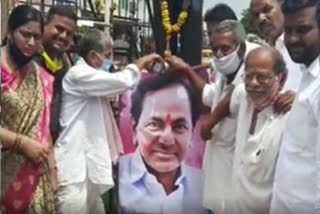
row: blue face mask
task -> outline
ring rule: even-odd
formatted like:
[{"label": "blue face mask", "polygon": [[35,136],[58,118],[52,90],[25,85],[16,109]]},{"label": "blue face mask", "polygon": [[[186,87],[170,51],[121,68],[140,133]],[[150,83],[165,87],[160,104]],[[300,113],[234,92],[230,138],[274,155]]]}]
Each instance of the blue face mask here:
[{"label": "blue face mask", "polygon": [[114,70],[114,66],[112,60],[108,59],[105,59],[102,64],[99,68],[100,69],[107,72],[112,73]]}]

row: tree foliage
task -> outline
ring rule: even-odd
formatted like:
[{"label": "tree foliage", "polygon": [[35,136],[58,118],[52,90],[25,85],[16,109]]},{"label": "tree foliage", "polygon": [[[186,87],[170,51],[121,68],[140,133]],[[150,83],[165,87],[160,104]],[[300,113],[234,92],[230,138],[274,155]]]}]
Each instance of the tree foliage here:
[{"label": "tree foliage", "polygon": [[247,34],[254,33],[252,34],[257,34],[257,32],[255,28],[253,23],[252,16],[251,17],[249,9],[244,9],[246,10],[243,10],[241,14],[242,16],[241,20],[240,21],[244,27],[246,31]]},{"label": "tree foliage", "polygon": [[246,9],[242,11],[242,17],[240,21],[244,27],[247,34],[247,38],[249,42],[250,41],[261,45],[265,45],[266,43],[266,42],[263,38],[261,34],[259,33],[254,25],[252,16],[251,15],[249,9]]}]

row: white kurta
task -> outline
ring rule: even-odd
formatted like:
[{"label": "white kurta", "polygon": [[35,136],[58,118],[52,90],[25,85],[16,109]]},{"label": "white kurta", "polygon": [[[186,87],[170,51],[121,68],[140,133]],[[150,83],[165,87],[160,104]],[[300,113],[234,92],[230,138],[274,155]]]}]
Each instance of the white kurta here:
[{"label": "white kurta", "polygon": [[118,153],[121,149],[121,142],[117,127],[113,116],[111,107],[107,97],[112,97],[121,93],[127,89],[136,85],[140,79],[141,75],[138,68],[133,64],[126,67],[123,72],[114,73],[110,73],[97,70],[91,67],[81,58],[74,67],[70,69],[63,80],[63,94],[62,109],[60,123],[62,127],[62,131],[55,146],[55,150],[58,173],[58,177],[59,185],[67,185],[82,182],[88,179],[95,184],[99,184],[106,187],[105,191],[113,186],[112,171],[112,160],[116,161],[118,157]]},{"label": "white kurta", "polygon": [[[236,126],[236,119],[234,115],[230,115],[218,124],[213,130],[213,137],[206,144],[204,159],[204,164],[203,164],[205,180],[204,185],[204,207],[213,210],[217,213],[223,214],[226,206],[225,202],[230,196],[231,169],[232,165]],[[226,81],[226,77],[219,73],[217,73],[216,83],[207,84],[204,88],[202,96],[202,102],[213,110],[216,105],[225,94],[228,88]],[[231,85],[235,86],[243,82],[242,75],[244,72],[244,63],[240,68],[236,76]],[[257,44],[246,42],[247,47],[245,57],[252,50],[259,47]]]},{"label": "white kurta", "polygon": [[230,198],[230,210],[226,213],[241,214],[268,214],[270,206],[271,200],[273,181],[277,157],[280,146],[282,132],[285,126],[287,115],[279,115],[274,113],[273,106],[268,107],[257,115],[257,121],[254,134],[249,133],[254,107],[246,93],[244,84],[237,86],[232,95],[230,106],[230,111],[237,116],[237,126],[234,159],[232,170],[232,198]]},{"label": "white kurta", "polygon": [[273,192],[273,198],[271,206],[271,214],[296,214],[301,213],[312,214],[316,214],[320,213],[320,56],[307,68],[302,66],[303,77],[299,88],[298,95],[293,105],[284,133],[275,176],[275,182]]}]

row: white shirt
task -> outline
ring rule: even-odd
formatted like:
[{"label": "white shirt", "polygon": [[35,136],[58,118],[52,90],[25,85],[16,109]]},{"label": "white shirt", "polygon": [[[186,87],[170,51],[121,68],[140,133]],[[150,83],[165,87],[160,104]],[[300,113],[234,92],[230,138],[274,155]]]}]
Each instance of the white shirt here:
[{"label": "white shirt", "polygon": [[[205,179],[204,180],[204,206],[209,209],[214,210],[218,213],[223,213],[225,206],[225,199],[229,197],[229,193],[231,180],[231,171],[235,138],[236,124],[236,118],[234,115],[230,115],[218,124],[213,130],[212,139],[206,143],[203,166]],[[202,97],[202,102],[207,106],[213,109],[226,92],[228,88],[226,81],[226,77],[217,72],[216,81],[215,83],[208,84],[204,87]],[[235,86],[243,82],[242,75],[244,72],[244,63],[237,72],[236,76],[231,84]],[[257,44],[246,42],[246,49],[245,58],[251,50],[260,47]]]},{"label": "white shirt", "polygon": [[237,126],[234,159],[232,170],[232,192],[231,197],[227,199],[229,204],[225,212],[236,214],[269,214],[269,210],[271,201],[274,174],[281,140],[281,136],[286,123],[287,115],[279,115],[274,113],[272,105],[257,114],[257,120],[254,134],[250,134],[250,128],[254,110],[254,106],[250,99],[247,95],[244,84],[236,86],[230,102],[230,112],[237,115]]},{"label": "white shirt", "polygon": [[113,116],[111,107],[107,98],[112,97],[121,93],[127,89],[136,85],[140,79],[141,75],[138,68],[133,64],[126,67],[123,72],[111,73],[105,72],[95,69],[87,64],[82,58],[67,73],[63,80],[62,109],[60,120],[62,131],[55,146],[55,152],[58,171],[58,180],[61,185],[66,185],[83,181],[88,178],[95,184],[102,184],[107,185],[109,189],[113,186],[112,171],[112,162],[117,160],[118,151],[121,150],[121,139]]},{"label": "white shirt", "polygon": [[303,76],[296,99],[293,105],[284,134],[278,161],[273,192],[273,197],[271,209],[271,214],[290,214],[299,213],[313,214],[320,213],[320,56],[308,68],[302,67]]},{"label": "white shirt", "polygon": [[283,57],[287,67],[288,73],[286,82],[283,89],[285,89],[283,91],[291,90],[295,92],[297,92],[298,89],[302,78],[302,73],[300,69],[300,64],[295,63],[291,58],[287,49],[284,43],[284,34],[282,34],[277,40],[275,46],[276,49],[280,52]]},{"label": "white shirt", "polygon": [[207,212],[202,207],[202,172],[198,169],[192,168],[182,164],[180,168],[180,174],[175,183],[178,188],[167,196],[166,192],[162,185],[157,181],[156,177],[148,172],[140,154],[138,150],[135,153],[124,156],[120,158],[119,177],[119,187],[120,207],[124,213],[155,214],[203,214]]}]

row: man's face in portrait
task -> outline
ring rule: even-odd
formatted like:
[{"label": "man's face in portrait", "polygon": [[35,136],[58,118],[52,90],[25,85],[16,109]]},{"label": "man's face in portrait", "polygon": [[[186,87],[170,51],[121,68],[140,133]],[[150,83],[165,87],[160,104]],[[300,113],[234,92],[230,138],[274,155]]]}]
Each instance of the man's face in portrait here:
[{"label": "man's face in portrait", "polygon": [[191,109],[189,97],[187,91],[182,85],[174,84],[160,90],[147,93],[144,98],[141,115],[136,127],[136,139],[138,143],[138,148],[142,157],[147,166],[158,172],[169,172],[177,169],[185,159],[192,136],[192,132],[193,128],[192,124]]}]

